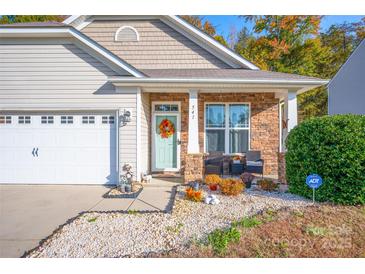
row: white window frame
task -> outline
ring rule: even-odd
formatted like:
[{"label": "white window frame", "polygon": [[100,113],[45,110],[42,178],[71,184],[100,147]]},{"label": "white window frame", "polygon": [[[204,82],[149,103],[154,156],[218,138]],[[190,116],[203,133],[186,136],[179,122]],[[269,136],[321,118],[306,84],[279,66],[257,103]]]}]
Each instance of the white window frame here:
[{"label": "white window frame", "polygon": [[[133,27],[131,26],[123,26],[119,28],[116,32],[114,37],[114,41],[117,42],[138,42],[140,38],[139,35],[138,31]],[[136,40],[130,41],[128,41],[118,40],[118,36],[121,31],[125,29],[130,29],[134,31],[136,35]]]},{"label": "white window frame", "polygon": [[[74,115],[60,115],[60,124],[63,125],[70,125],[74,124]],[[62,117],[65,117],[64,121],[62,118]],[[62,121],[66,122],[64,123],[62,123]],[[82,123],[82,119],[81,117],[81,121]]]},{"label": "white window frame", "polygon": [[11,115],[0,115],[0,117],[2,117],[4,122],[2,123],[0,123],[2,125],[7,125],[12,124],[13,121],[11,120],[13,120]]},{"label": "white window frame", "polygon": [[55,117],[52,115],[41,115],[41,120],[40,120],[42,125],[53,124],[55,124]]},{"label": "white window frame", "polygon": [[[249,102],[205,102],[204,105],[203,116],[204,114],[204,151],[206,154],[206,129],[207,131],[206,120],[206,106],[209,105],[224,105],[225,107],[225,127],[223,128],[214,127],[210,127],[207,129],[215,129],[224,130],[225,132],[225,155],[236,154],[238,153],[230,153],[229,139],[229,134],[231,129],[237,129],[248,130],[248,150],[252,149],[251,148],[251,103]],[[249,112],[248,121],[248,127],[230,127],[229,122],[229,106],[231,105],[248,105]]]},{"label": "white window frame", "polygon": [[[19,115],[18,118],[18,124],[24,125],[28,125],[32,124],[32,116],[30,115]],[[30,117],[29,118],[29,119],[26,118]],[[30,122],[25,122],[28,121]],[[22,119],[22,123],[21,121]]]}]

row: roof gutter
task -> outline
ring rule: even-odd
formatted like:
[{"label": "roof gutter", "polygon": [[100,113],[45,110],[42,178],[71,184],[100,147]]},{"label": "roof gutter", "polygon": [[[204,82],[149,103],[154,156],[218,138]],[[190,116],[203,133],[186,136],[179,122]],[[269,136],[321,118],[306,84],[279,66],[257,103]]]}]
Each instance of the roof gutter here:
[{"label": "roof gutter", "polygon": [[109,77],[108,80],[115,86],[134,86],[157,87],[165,88],[167,84],[183,87],[191,87],[215,85],[228,85],[254,87],[271,87],[295,90],[299,94],[311,89],[327,84],[329,80],[290,80],[280,79],[276,80],[270,79],[248,79],[226,78],[222,79],[192,78],[142,78],[120,77]]},{"label": "roof gutter", "polygon": [[218,83],[226,83],[233,84],[237,83],[260,84],[282,84],[307,85],[323,85],[327,84],[329,80],[293,80],[287,79],[289,80],[281,79],[249,79],[227,78],[217,78],[213,79],[203,78],[140,78],[118,77],[109,77],[109,81],[116,84],[119,83],[207,83],[211,84]]}]

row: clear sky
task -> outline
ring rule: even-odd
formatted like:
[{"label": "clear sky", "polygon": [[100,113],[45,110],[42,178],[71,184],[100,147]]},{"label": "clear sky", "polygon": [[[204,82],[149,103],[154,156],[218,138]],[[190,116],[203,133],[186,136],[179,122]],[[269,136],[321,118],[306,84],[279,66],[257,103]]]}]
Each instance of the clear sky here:
[{"label": "clear sky", "polygon": [[[245,24],[250,30],[253,24],[249,23],[245,23],[244,19],[240,18],[237,16],[230,16],[210,15],[208,16],[203,16],[204,18],[209,20],[216,27],[217,33],[222,35],[225,37],[230,33],[232,28],[236,28],[236,31],[239,31]],[[324,16],[321,23],[321,29],[324,30],[329,29],[327,28],[333,24],[348,22],[353,22],[360,21],[365,15],[359,16]]]}]

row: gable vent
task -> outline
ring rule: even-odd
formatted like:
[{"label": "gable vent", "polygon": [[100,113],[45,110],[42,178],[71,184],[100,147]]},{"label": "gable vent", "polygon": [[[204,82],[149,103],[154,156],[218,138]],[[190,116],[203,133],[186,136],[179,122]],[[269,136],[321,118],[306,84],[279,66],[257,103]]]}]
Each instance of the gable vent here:
[{"label": "gable vent", "polygon": [[115,36],[115,41],[122,42],[132,42],[139,41],[139,35],[136,29],[130,26],[122,26],[116,31]]}]

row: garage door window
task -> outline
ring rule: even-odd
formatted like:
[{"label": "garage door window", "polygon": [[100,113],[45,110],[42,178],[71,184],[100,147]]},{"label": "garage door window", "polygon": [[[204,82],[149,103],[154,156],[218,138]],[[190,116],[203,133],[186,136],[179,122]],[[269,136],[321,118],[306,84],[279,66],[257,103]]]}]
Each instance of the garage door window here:
[{"label": "garage door window", "polygon": [[30,124],[31,122],[31,117],[29,116],[18,116],[18,123],[21,124]]},{"label": "garage door window", "polygon": [[102,116],[102,124],[114,124],[114,116]]},{"label": "garage door window", "polygon": [[0,124],[11,124],[11,116],[0,116]]},{"label": "garage door window", "polygon": [[61,124],[73,124],[73,116],[61,116]]},{"label": "garage door window", "polygon": [[83,116],[82,119],[82,123],[85,124],[95,124],[95,116]]},{"label": "garage door window", "polygon": [[54,117],[52,116],[42,116],[41,119],[41,123],[44,124],[53,124],[54,122]]}]

